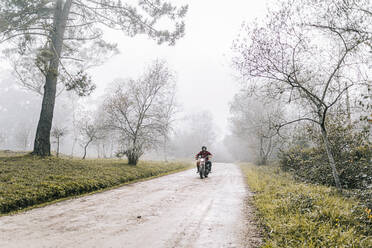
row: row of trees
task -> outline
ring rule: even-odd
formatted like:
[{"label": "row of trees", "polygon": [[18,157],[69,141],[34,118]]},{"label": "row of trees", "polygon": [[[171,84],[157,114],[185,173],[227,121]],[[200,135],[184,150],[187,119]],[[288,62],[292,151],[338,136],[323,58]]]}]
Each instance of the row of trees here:
[{"label": "row of trees", "polygon": [[277,150],[278,146],[282,140],[280,136],[278,136],[275,127],[284,117],[284,111],[282,105],[275,105],[271,103],[266,103],[262,101],[257,97],[247,96],[247,92],[242,91],[236,95],[230,105],[230,110],[231,116],[230,120],[231,136],[227,138],[225,142],[231,147],[231,152],[233,152],[235,157],[240,160],[250,160],[260,164],[266,164],[273,153]]},{"label": "row of trees", "polygon": [[[123,156],[125,149],[123,141],[131,139],[124,139],[121,131],[113,127],[113,121],[109,122],[112,111],[108,111],[108,107],[113,108],[114,111],[118,111],[119,96],[130,95],[126,98],[134,103],[134,97],[139,100],[138,94],[151,89],[151,80],[154,76],[153,87],[159,83],[156,78],[161,78],[162,85],[159,90],[148,113],[152,118],[162,117],[149,126],[157,127],[153,130],[149,129],[149,138],[156,137],[150,142],[157,144],[153,146],[146,145],[144,149],[147,158],[168,160],[176,158],[191,159],[202,145],[207,145],[215,154],[216,159],[227,160],[228,156],[223,153],[223,148],[218,144],[216,127],[211,113],[207,111],[197,111],[186,116],[179,112],[175,113],[178,108],[176,103],[174,74],[168,69],[163,61],[155,61],[152,65],[148,66],[142,75],[136,79],[118,80],[109,85],[105,95],[94,100],[94,98],[80,98],[69,92],[63,92],[58,96],[54,118],[54,124],[51,131],[51,148],[59,155],[88,157],[111,158],[117,155]],[[12,77],[0,82],[0,149],[7,149],[27,151],[32,149],[33,139],[35,134],[32,130],[36,127],[40,98],[36,93],[26,90],[13,83]],[[131,123],[135,122],[134,116],[132,111],[130,115]],[[161,77],[154,77],[161,72]],[[146,118],[144,124],[151,120]],[[134,106],[128,106],[133,110]]]},{"label": "row of trees", "polygon": [[[299,122],[310,122],[319,133],[322,138],[335,184],[339,188],[342,188],[328,136],[328,129],[332,115],[340,115],[342,111],[348,124],[355,118],[359,118],[368,115],[371,109],[371,81],[370,77],[372,33],[371,26],[372,21],[371,2],[367,0],[336,0],[330,1],[292,0],[290,1],[280,1],[278,7],[270,11],[267,22],[244,24],[240,36],[235,41],[233,47],[234,54],[233,65],[240,75],[246,86],[244,92],[238,94],[234,100],[231,107],[233,131],[247,134],[243,129],[251,130],[254,136],[262,142],[258,145],[260,152],[260,159],[265,162],[265,156],[273,143],[273,139],[280,139],[280,136],[274,138],[274,134],[280,134],[284,127]],[[285,106],[285,116],[280,106]],[[262,124],[257,126],[253,123],[257,121]],[[267,147],[267,151],[262,151],[262,146]],[[264,106],[264,112],[260,109],[259,105]],[[292,134],[285,130],[284,134]],[[248,139],[252,137],[241,136]]]},{"label": "row of trees", "polygon": [[[176,109],[174,104],[170,101],[162,101],[164,108],[166,103],[172,111],[165,111],[167,108],[160,110],[155,116],[153,113],[158,111],[158,106],[151,106],[143,121],[143,125],[138,126],[139,129],[136,135],[131,129],[130,126],[137,123],[141,115],[134,115],[120,111],[126,103],[119,101],[116,94],[123,94],[122,88],[125,83],[125,81],[118,84],[116,89],[121,88],[119,92],[113,90],[113,94],[107,98],[98,111],[94,112],[80,112],[77,120],[76,131],[70,121],[62,128],[55,126],[52,129],[52,140],[55,145],[55,150],[58,155],[59,148],[65,143],[65,139],[69,139],[68,147],[74,148],[71,145],[71,139],[74,139],[74,132],[77,132],[76,140],[82,149],[83,159],[87,156],[89,149],[96,148],[93,152],[97,157],[108,158],[126,156],[132,156],[132,160],[139,159],[146,151],[152,159],[161,159],[166,161],[170,158],[188,159],[193,158],[195,154],[201,146],[205,145],[216,153],[216,158],[223,160],[227,160],[232,159],[224,153],[222,145],[217,140],[216,128],[211,113],[207,111],[198,112],[179,119],[175,118]],[[102,112],[102,108],[111,108],[106,113]],[[167,94],[165,98],[172,99],[173,94]],[[178,122],[176,129],[172,122]],[[158,95],[156,101],[163,97]],[[164,117],[157,119],[156,115]],[[154,129],[149,127],[156,125]],[[125,114],[129,118],[124,118]],[[73,156],[73,150],[70,155]],[[128,119],[129,123],[125,120]]]},{"label": "row of trees", "polygon": [[[169,153],[175,156],[181,158],[193,158],[198,151],[203,146],[207,146],[210,151],[214,151],[218,147],[217,142],[217,137],[216,126],[214,121],[213,116],[209,111],[203,110],[202,111],[193,113],[184,117],[181,121],[183,122],[178,125],[178,129],[174,130],[174,135],[172,139],[170,144],[172,151]],[[217,152],[213,152],[218,158]]]},{"label": "row of trees", "polygon": [[[187,11],[187,6],[176,7],[166,1],[153,1],[141,0],[136,6],[125,2],[106,0],[102,1],[88,0],[39,0],[25,1],[5,0],[0,2],[0,41],[7,56],[13,63],[15,72],[21,82],[25,87],[40,93],[43,98],[40,115],[35,138],[33,154],[41,156],[50,156],[50,139],[56,96],[60,90],[74,91],[80,96],[90,95],[95,86],[87,73],[88,69],[103,62],[109,56],[116,52],[116,45],[104,40],[101,26],[121,30],[129,36],[144,34],[155,40],[160,44],[165,42],[171,45],[175,44],[176,40],[184,35],[184,24],[183,20]],[[166,18],[173,24],[173,29],[162,29],[157,22]]]},{"label": "row of trees", "polygon": [[[158,149],[168,138],[176,110],[175,93],[176,93],[174,73],[170,71],[165,62],[157,60],[150,65],[138,79],[118,80],[108,91],[103,102],[95,112],[91,112],[81,113],[76,121],[78,133],[77,139],[84,150],[83,160],[86,156],[88,147],[92,144],[96,144],[97,148],[101,145],[104,152],[106,142],[111,142],[111,151],[114,143],[115,147],[115,153],[117,157],[126,156],[128,160],[129,164],[136,165],[139,159],[146,151]],[[54,126],[51,134],[57,144],[57,156],[59,152],[59,145],[62,138],[68,134],[69,129]],[[74,127],[70,128],[73,132]]]}]

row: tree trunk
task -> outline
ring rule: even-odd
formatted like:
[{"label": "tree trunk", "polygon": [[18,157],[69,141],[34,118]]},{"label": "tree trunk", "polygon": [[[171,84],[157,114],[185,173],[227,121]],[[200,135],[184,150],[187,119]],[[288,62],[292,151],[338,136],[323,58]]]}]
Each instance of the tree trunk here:
[{"label": "tree trunk", "polygon": [[[351,117],[350,102],[349,89],[347,89],[346,92],[346,109],[347,113],[348,123],[351,124]],[[347,83],[345,81],[345,87],[347,87]]]},{"label": "tree trunk", "polygon": [[167,155],[167,138],[168,137],[164,136],[164,147],[163,145],[164,160],[166,162],[168,162]]},{"label": "tree trunk", "polygon": [[59,149],[60,143],[60,139],[58,136],[57,141],[57,151],[56,156],[59,157]]},{"label": "tree trunk", "polygon": [[262,159],[262,165],[266,165],[271,153],[272,149],[273,149],[272,142],[272,137],[270,137],[269,140],[268,144],[266,150],[267,148],[266,153],[264,150],[264,155]]},{"label": "tree trunk", "polygon": [[74,154],[75,146],[77,142],[77,135],[76,131],[77,127],[76,122],[76,108],[74,99],[72,97],[72,103],[73,111],[72,109],[73,113],[72,118],[73,134],[73,141],[71,151],[71,158],[73,158]]},{"label": "tree trunk", "polygon": [[106,153],[105,142],[103,142],[102,145],[102,152],[103,158],[105,158],[106,160],[107,156]]},{"label": "tree trunk", "polygon": [[51,31],[51,35],[50,50],[53,56],[49,63],[49,66],[45,81],[43,98],[41,111],[37,129],[35,138],[33,154],[40,156],[50,156],[50,133],[52,125],[55,102],[59,63],[61,53],[63,44],[63,39],[68,16],[70,11],[72,0],[67,0],[64,5],[62,0],[57,0],[55,10],[53,25],[53,31]]},{"label": "tree trunk", "polygon": [[77,142],[77,138],[74,138],[72,146],[71,154],[71,158],[73,158],[74,154],[75,147]]},{"label": "tree trunk", "polygon": [[267,163],[267,157],[263,156],[265,157],[262,157],[260,161],[260,165],[266,165]]},{"label": "tree trunk", "polygon": [[140,155],[139,157],[139,151],[135,148],[130,148],[132,149],[128,149],[125,154],[126,154],[128,160],[128,164],[131,165],[137,165]]},{"label": "tree trunk", "polygon": [[110,158],[113,158],[114,156],[114,143],[112,140],[110,143]]},{"label": "tree trunk", "polygon": [[331,151],[327,134],[326,130],[324,126],[321,126],[321,132],[325,146],[325,147],[329,161],[329,163],[331,167],[334,180],[337,188],[340,189],[341,189],[341,185],[338,172],[335,163],[334,158]]},{"label": "tree trunk", "polygon": [[259,165],[265,165],[266,163],[265,153],[264,150],[263,146],[264,146],[263,142],[263,138],[261,135],[260,140],[260,145],[259,160]]},{"label": "tree trunk", "polygon": [[137,165],[138,161],[138,158],[136,156],[130,155],[126,157],[128,158],[128,164],[131,165]]},{"label": "tree trunk", "polygon": [[87,154],[87,149],[89,145],[93,140],[93,138],[90,138],[89,140],[84,147],[84,154],[82,159],[85,159]]},{"label": "tree trunk", "polygon": [[87,148],[89,144],[88,142],[84,147],[84,154],[82,158],[84,160],[86,157],[87,152]]},{"label": "tree trunk", "polygon": [[100,146],[99,142],[96,146],[97,156],[97,158],[100,158]]}]

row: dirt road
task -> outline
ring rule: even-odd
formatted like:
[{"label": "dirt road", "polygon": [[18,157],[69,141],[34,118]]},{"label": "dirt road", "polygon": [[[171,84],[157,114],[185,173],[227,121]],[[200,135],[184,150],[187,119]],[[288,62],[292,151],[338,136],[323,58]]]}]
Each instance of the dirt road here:
[{"label": "dirt road", "polygon": [[251,212],[246,203],[247,190],[239,167],[232,164],[219,164],[215,163],[210,178],[200,180],[194,170],[190,170],[126,186],[105,192],[66,201],[13,216],[0,217],[0,247],[119,247],[130,248],[198,247],[251,247],[258,240],[255,228],[251,223],[250,218],[242,213]]}]

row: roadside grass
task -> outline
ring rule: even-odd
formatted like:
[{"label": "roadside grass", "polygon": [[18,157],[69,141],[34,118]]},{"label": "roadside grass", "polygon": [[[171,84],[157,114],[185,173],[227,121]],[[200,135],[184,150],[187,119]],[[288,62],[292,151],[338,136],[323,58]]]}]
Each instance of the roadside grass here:
[{"label": "roadside grass", "polygon": [[154,177],[186,169],[190,167],[190,163],[186,162],[171,162],[167,163],[163,162],[145,161],[140,162],[137,166],[128,165],[126,160],[112,159],[89,159],[85,160],[77,159],[58,158],[54,157],[40,158],[30,155],[26,155],[21,153],[12,155],[8,152],[0,152],[0,215],[16,211],[55,200],[97,191],[118,186],[143,179]]},{"label": "roadside grass", "polygon": [[308,248],[315,247],[372,247],[372,213],[364,207],[356,200],[340,195],[334,188],[297,182],[287,173],[282,172],[279,168],[272,166],[257,166],[250,164],[241,164],[241,167],[246,176],[246,180],[250,188],[255,193],[253,200],[255,206],[264,231],[264,244],[260,247],[304,247]]}]

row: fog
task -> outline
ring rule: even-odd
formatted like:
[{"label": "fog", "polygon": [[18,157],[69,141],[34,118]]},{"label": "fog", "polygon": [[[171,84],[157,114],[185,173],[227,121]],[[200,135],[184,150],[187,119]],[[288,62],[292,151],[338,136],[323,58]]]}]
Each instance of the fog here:
[{"label": "fog", "polygon": [[177,75],[178,98],[182,111],[181,116],[204,110],[210,111],[219,130],[219,139],[227,132],[229,109],[228,104],[234,94],[239,89],[234,76],[235,72],[231,69],[231,50],[232,42],[238,34],[243,21],[251,21],[257,18],[262,18],[266,12],[266,1],[245,1],[241,0],[227,1],[217,1],[208,0],[204,1],[189,1],[189,11],[186,18],[186,35],[178,41],[175,46],[159,45],[146,37],[137,37],[133,38],[125,36],[122,32],[109,30],[105,34],[108,40],[118,42],[120,54],[108,60],[105,64],[90,71],[98,87],[93,97],[99,99],[106,86],[118,78],[134,77],[142,72],[144,64],[148,64],[155,58],[164,58]]},{"label": "fog", "polygon": [[[149,145],[144,154],[144,159],[190,159],[204,144],[220,161],[247,160],[256,160],[264,154],[277,150],[282,141],[277,137],[272,140],[273,121],[266,116],[275,116],[277,122],[307,114],[309,106],[305,106],[297,112],[300,102],[290,106],[283,106],[280,102],[269,103],[257,96],[246,102],[245,98],[250,97],[245,83],[244,72],[236,61],[233,66],[233,57],[240,52],[238,47],[233,49],[233,40],[239,40],[245,31],[243,23],[251,23],[266,20],[268,12],[267,8],[269,3],[271,8],[275,7],[273,1],[266,0],[246,1],[242,0],[228,1],[191,1],[177,0],[176,4],[189,4],[189,9],[184,19],[186,26],[185,33],[172,47],[165,43],[159,45],[147,35],[138,35],[131,37],[119,30],[115,30],[103,25],[98,26],[103,30],[103,40],[117,44],[118,52],[112,55],[101,63],[86,70],[96,88],[89,96],[78,97],[71,92],[63,91],[57,96],[53,120],[53,128],[63,128],[65,132],[60,141],[60,153],[71,156],[82,156],[85,144],[88,148],[88,157],[115,157],[121,142],[113,138],[119,133],[110,133],[112,138],[96,138],[82,137],[81,131],[82,121],[98,122],[104,114],[100,110],[104,108],[104,100],[110,98],[118,84],[133,80],[144,82],[143,75],[155,60],[164,62],[176,86],[174,115],[168,120],[172,125],[168,127],[166,134],[160,131],[154,135],[165,135],[164,142],[155,146]],[[31,151],[34,145],[36,129],[40,114],[42,96],[22,86],[6,54],[2,53],[0,69],[0,149],[22,150]],[[348,111],[350,116],[350,99],[355,112],[353,118],[357,119],[365,113],[357,105],[357,100],[367,88],[368,83],[348,93],[348,98],[339,98],[348,104]],[[56,139],[52,137],[52,150],[56,152],[57,146]],[[3,43],[1,48],[4,52],[13,43]],[[292,132],[283,128],[283,135]],[[164,104],[165,99],[170,99],[166,97],[158,102]],[[322,42],[324,38],[314,39]],[[365,66],[361,70],[369,71]],[[264,142],[262,137],[270,139]],[[263,151],[265,146],[270,151]],[[293,93],[288,93],[289,99]],[[74,69],[72,62],[69,66]],[[350,72],[351,77],[355,76]]]},{"label": "fog", "polygon": [[[111,42],[117,43],[120,53],[110,58],[100,66],[90,68],[89,73],[97,87],[92,96],[79,100],[85,110],[95,110],[104,97],[105,91],[115,80],[136,77],[142,73],[145,65],[158,58],[166,60],[169,66],[176,73],[178,111],[174,129],[178,132],[185,132],[189,127],[184,123],[184,119],[204,111],[209,112],[213,122],[214,141],[200,141],[190,144],[189,152],[183,153],[185,157],[197,152],[202,144],[209,145],[216,142],[220,142],[228,132],[229,103],[238,89],[238,84],[234,76],[234,71],[230,68],[232,40],[238,35],[242,21],[250,21],[265,15],[266,5],[264,1],[209,1],[187,1],[189,9],[185,22],[186,28],[185,36],[177,42],[175,46],[160,45],[143,35],[128,37],[120,31],[104,28],[104,38]],[[2,78],[0,87],[1,97],[0,108],[2,112],[1,127],[4,133],[10,132],[12,137],[8,137],[6,142],[0,144],[1,149],[31,150],[40,110],[41,97],[19,86],[6,58],[2,56],[1,70]],[[71,105],[61,98],[69,98],[61,95],[57,100],[55,114],[54,125],[62,126],[71,121]],[[68,137],[62,143],[62,152],[69,154],[71,143]],[[27,127],[26,134],[16,132],[22,126]],[[94,149],[90,149],[90,156],[96,156]]]}]

